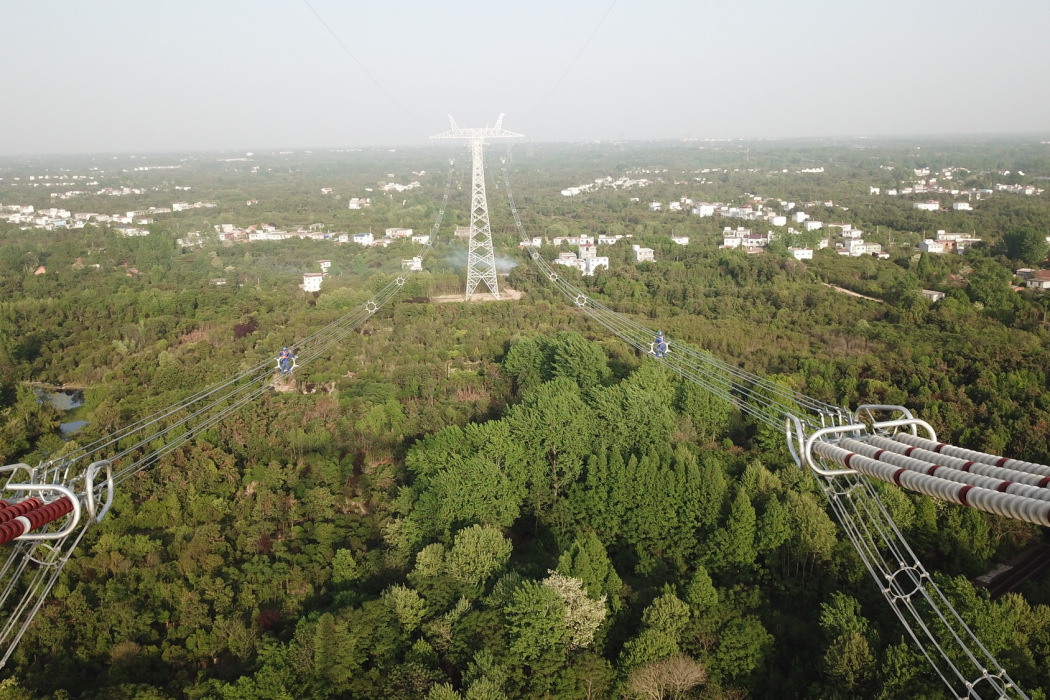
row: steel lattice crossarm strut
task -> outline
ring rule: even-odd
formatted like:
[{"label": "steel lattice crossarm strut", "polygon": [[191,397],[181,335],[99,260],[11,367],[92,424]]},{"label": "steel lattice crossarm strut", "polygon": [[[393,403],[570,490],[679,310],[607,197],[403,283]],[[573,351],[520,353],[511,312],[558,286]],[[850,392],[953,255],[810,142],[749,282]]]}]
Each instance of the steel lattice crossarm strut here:
[{"label": "steel lattice crossarm strut", "polygon": [[501,112],[494,126],[490,127],[470,128],[459,128],[453,117],[448,115],[452,129],[429,137],[435,139],[460,139],[473,140],[477,139],[483,141],[495,138],[522,138],[523,134],[510,131],[502,128],[503,115]]},{"label": "steel lattice crossarm strut", "polygon": [[485,186],[484,163],[484,144],[487,139],[506,138],[518,138],[524,135],[502,129],[502,122],[504,115],[500,114],[494,127],[470,128],[459,128],[450,114],[451,130],[432,136],[431,139],[468,139],[472,157],[472,187],[467,278],[465,297],[468,302],[479,284],[483,281],[495,298],[499,300],[499,293]]}]

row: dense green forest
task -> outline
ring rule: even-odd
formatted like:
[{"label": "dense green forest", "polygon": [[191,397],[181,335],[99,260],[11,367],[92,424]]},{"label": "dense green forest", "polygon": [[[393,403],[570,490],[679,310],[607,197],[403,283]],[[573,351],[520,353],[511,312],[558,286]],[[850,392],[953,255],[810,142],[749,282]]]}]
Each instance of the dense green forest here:
[{"label": "dense green forest", "polygon": [[[549,289],[518,250],[498,177],[489,193],[498,253],[517,262],[504,281],[525,294],[520,301],[437,305],[430,297],[463,287],[463,245],[448,241],[452,226],[466,224],[468,183],[461,174],[427,269],[411,278],[400,298],[295,377],[302,392],[271,393],[123,485],[110,515],[88,535],[2,675],[0,698],[683,698],[947,698],[827,510],[818,485],[766,430],[610,335]],[[625,233],[656,251],[656,263],[635,263],[627,240],[605,249],[611,268],[574,281],[614,309],[740,366],[837,405],[905,404],[958,445],[1035,461],[1050,462],[1050,406],[1047,379],[1050,298],[1010,288],[1014,270],[1047,252],[1022,243],[1050,232],[1049,198],[997,194],[970,212],[917,213],[908,201],[868,196],[869,185],[897,185],[911,167],[968,167],[971,187],[993,185],[999,168],[1050,175],[1046,146],[942,143],[886,144],[519,146],[509,156],[524,225],[534,235]],[[72,450],[267,357],[366,301],[414,252],[406,242],[375,250],[311,239],[178,249],[179,235],[219,223],[323,224],[330,230],[428,229],[440,205],[447,151],[260,156],[260,171],[195,155],[180,171],[112,173],[113,181],[156,188],[125,207],[147,206],[186,182],[219,207],[159,219],[147,237],[126,238],[103,226],[43,233],[0,222],[0,461],[35,463]],[[1050,685],[1050,588],[1038,582],[994,601],[970,580],[1045,538],[1039,528],[880,486],[878,490],[900,529],[986,646],[1035,699]],[[812,208],[815,218],[851,220],[885,244],[891,259],[845,258],[825,249],[804,263],[792,259],[782,239],[759,257],[719,248],[724,220],[647,209],[650,199],[743,202],[754,196],[835,202],[837,209]],[[58,429],[63,414],[37,400],[31,382],[84,387],[86,429],[68,439]],[[668,170],[640,193],[606,190],[563,199],[561,188],[641,168]],[[961,256],[916,256],[914,243],[936,228],[977,232],[987,243]],[[423,187],[349,211],[344,200],[381,181],[420,178]],[[51,206],[12,184],[11,174],[58,167],[57,163],[1,163],[0,201]],[[295,287],[322,257],[334,263],[320,294],[306,295]],[[931,305],[919,290],[944,290],[946,299]],[[703,182],[682,175],[720,167]],[[847,297],[828,283],[882,300]],[[670,232],[693,238],[685,247],[670,242]],[[343,199],[314,194],[330,184]],[[796,174],[817,163],[824,173]]]}]

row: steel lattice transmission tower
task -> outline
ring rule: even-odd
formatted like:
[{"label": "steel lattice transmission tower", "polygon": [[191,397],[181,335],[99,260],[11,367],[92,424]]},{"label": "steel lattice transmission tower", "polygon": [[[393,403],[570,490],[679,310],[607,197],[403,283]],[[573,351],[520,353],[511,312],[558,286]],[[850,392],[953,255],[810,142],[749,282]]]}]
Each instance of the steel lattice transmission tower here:
[{"label": "steel lattice transmission tower", "polygon": [[494,127],[472,128],[459,128],[450,114],[451,130],[432,136],[431,139],[467,139],[471,150],[473,168],[468,263],[465,299],[469,300],[480,282],[484,282],[495,298],[499,298],[495,261],[485,186],[483,149],[486,139],[503,138],[519,138],[524,135],[502,129],[503,116],[501,112]]}]

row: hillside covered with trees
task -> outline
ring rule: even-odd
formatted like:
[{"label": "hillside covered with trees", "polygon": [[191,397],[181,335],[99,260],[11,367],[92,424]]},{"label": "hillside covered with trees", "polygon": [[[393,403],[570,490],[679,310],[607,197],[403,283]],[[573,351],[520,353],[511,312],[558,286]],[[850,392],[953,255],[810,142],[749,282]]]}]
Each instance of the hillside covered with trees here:
[{"label": "hillside covered with trees", "polygon": [[[453,203],[426,270],[412,276],[400,298],[295,377],[298,391],[271,393],[123,485],[110,516],[92,529],[2,675],[0,698],[577,698],[948,697],[830,515],[815,479],[793,465],[781,438],[608,334],[552,291],[519,251],[498,181],[489,193],[497,248],[517,264],[505,279],[521,301],[435,304],[433,296],[461,288],[463,243],[448,240],[453,226],[466,224],[466,201]],[[905,143],[869,149],[811,144],[746,151],[655,144],[624,149],[588,146],[513,151],[511,167],[525,225],[533,235],[632,234],[606,250],[611,266],[592,277],[565,274],[616,311],[825,402],[906,404],[955,444],[1034,461],[1050,461],[1048,297],[1011,288],[1015,268],[1042,263],[1050,217],[1047,197],[995,199],[964,223],[987,240],[963,256],[919,256],[913,248],[923,231],[946,226],[903,202],[871,198],[868,185],[896,183],[880,165],[969,165],[975,185],[993,181],[996,168],[1050,174],[1045,155],[1009,145],[924,147],[922,163]],[[142,418],[291,344],[370,298],[414,252],[406,242],[382,249],[304,240],[181,248],[175,242],[188,227],[205,227],[204,213],[194,212],[129,239],[104,226],[39,233],[0,222],[0,461],[36,464]],[[205,225],[272,221],[342,230],[411,226],[425,232],[439,208],[444,152],[330,156],[253,174],[206,163],[182,176],[220,204]],[[971,580],[1045,538],[1042,529],[879,485],[878,491],[901,531],[991,652],[1034,699],[1050,686],[1050,588],[1038,582],[994,601]],[[775,198],[836,200],[835,213],[883,236],[891,259],[845,258],[828,249],[801,263],[779,241],[760,256],[719,248],[724,220],[648,210],[644,199],[740,200],[756,192]],[[357,213],[313,194],[322,181],[356,191],[391,173],[426,168],[422,187]],[[657,166],[667,169],[634,204],[627,193],[604,190],[582,199],[560,197],[558,190],[582,180]],[[83,432],[63,437],[60,412],[38,401],[33,383],[84,387]],[[320,294],[304,294],[295,287],[322,257],[334,264]],[[634,263],[631,241],[654,248],[657,263]],[[681,175],[704,167],[724,169],[705,183]],[[827,167],[811,177],[793,171],[816,160]],[[161,191],[172,184],[151,173],[142,176]],[[927,302],[921,289],[945,291],[943,301]],[[828,284],[878,298],[871,301],[842,294]],[[687,247],[670,242],[670,232],[692,237]],[[258,197],[265,218],[244,207]],[[24,191],[0,188],[5,203]]]}]

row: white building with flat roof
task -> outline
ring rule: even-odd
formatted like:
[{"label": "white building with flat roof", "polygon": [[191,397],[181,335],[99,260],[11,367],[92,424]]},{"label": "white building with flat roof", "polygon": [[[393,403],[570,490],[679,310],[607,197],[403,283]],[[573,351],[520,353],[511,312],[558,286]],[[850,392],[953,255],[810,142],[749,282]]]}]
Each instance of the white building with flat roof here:
[{"label": "white building with flat roof", "polygon": [[353,242],[360,245],[369,246],[374,243],[374,238],[372,232],[368,232],[364,233],[360,233],[354,234],[353,238]]},{"label": "white building with flat roof", "polygon": [[584,265],[583,274],[586,276],[592,276],[597,269],[602,268],[609,269],[609,259],[605,256],[595,256],[597,257],[587,259],[583,261]]},{"label": "white building with flat roof", "polygon": [[645,248],[636,244],[631,246],[635,253],[637,262],[655,262],[654,254],[654,250],[650,248]]},{"label": "white building with flat roof", "polygon": [[305,273],[303,276],[303,290],[306,292],[316,292],[320,290],[324,275],[321,273]]},{"label": "white building with flat roof", "polygon": [[552,262],[555,264],[578,269],[585,276],[592,276],[597,269],[602,268],[609,269],[609,261],[608,257],[600,256],[581,258],[570,252],[563,252]]},{"label": "white building with flat roof", "polygon": [[594,237],[586,234],[575,236],[565,236],[553,238],[553,245],[557,246],[563,244],[573,246],[585,245],[594,243]]}]

